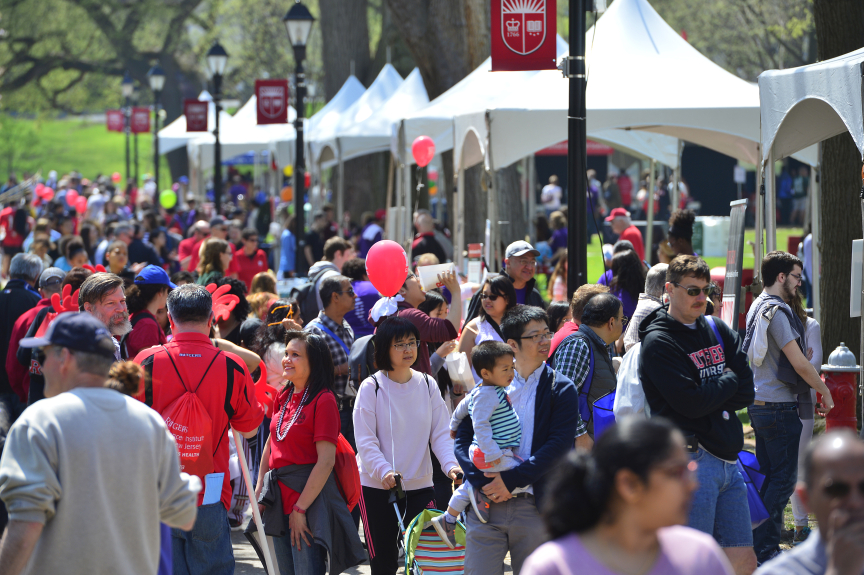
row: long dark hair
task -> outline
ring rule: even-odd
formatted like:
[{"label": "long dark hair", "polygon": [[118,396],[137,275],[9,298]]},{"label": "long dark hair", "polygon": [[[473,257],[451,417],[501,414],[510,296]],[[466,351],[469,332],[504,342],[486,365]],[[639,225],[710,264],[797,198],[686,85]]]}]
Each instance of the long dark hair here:
[{"label": "long dark hair", "polygon": [[573,532],[580,533],[595,527],[608,512],[613,496],[616,473],[627,468],[647,483],[649,472],[669,457],[674,447],[673,438],[678,429],[668,420],[661,418],[644,419],[635,417],[627,417],[604,432],[597,440],[591,453],[582,450],[572,451],[562,460],[552,478],[543,511],[544,520],[551,538],[557,538]]},{"label": "long dark hair", "polygon": [[613,277],[609,286],[612,291],[622,290],[630,295],[633,300],[637,300],[644,288],[645,280],[645,275],[642,263],[634,250],[626,250],[614,255],[611,266]]},{"label": "long dark hair", "polygon": [[[507,302],[505,312],[513,308],[517,303],[515,289],[512,282],[509,277],[501,275],[496,275],[486,279],[479,291],[482,292],[486,285],[489,285],[491,294],[504,298]],[[481,305],[479,311],[479,315],[487,321],[491,319],[487,314],[484,307]]]},{"label": "long dark hair", "polygon": [[133,284],[125,290],[128,312],[131,315],[145,309],[156,296],[162,292],[170,289],[168,285],[162,284]]},{"label": "long dark hair", "polygon": [[285,337],[286,346],[293,340],[303,341],[306,347],[307,359],[310,366],[310,375],[306,386],[309,391],[306,402],[302,405],[308,405],[323,391],[328,390],[333,393],[335,380],[333,360],[328,346],[323,337],[313,333],[298,331],[287,331]]}]

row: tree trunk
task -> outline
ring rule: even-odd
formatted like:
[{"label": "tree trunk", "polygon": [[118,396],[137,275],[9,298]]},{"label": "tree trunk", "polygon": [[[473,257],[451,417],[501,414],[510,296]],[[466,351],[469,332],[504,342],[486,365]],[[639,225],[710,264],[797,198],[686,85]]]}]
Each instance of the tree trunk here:
[{"label": "tree trunk", "polygon": [[495,180],[498,187],[497,192],[497,202],[498,218],[500,222],[509,222],[498,224],[500,253],[504,253],[505,247],[516,240],[524,240],[528,232],[525,209],[521,196],[521,178],[517,163],[497,171]]},{"label": "tree trunk", "polygon": [[[826,297],[822,297],[822,345],[826,356],[843,341],[857,357],[860,349],[860,320],[850,318],[848,311],[852,240],[862,237],[861,203],[858,193],[862,186],[858,177],[861,167],[861,156],[851,136],[845,133],[824,141],[821,180],[822,253],[828,257],[822,257],[821,288]],[[859,0],[814,0],[814,11],[818,59],[822,61],[842,55],[864,46],[864,4]],[[864,358],[858,357],[859,364]]]},{"label": "tree trunk", "polygon": [[324,80],[325,96],[328,101],[338,92],[351,73],[351,63],[354,62],[354,74],[359,79],[365,79],[371,64],[369,45],[369,33],[367,17],[368,0],[319,0],[323,53]]}]

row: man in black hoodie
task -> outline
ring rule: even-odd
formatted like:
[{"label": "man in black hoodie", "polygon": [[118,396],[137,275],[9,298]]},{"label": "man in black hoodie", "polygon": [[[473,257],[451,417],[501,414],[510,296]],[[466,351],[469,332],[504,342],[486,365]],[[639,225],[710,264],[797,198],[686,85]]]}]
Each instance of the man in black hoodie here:
[{"label": "man in black hoodie", "polygon": [[708,294],[712,288],[709,266],[698,256],[680,255],[671,262],[667,271],[665,289],[670,301],[647,316],[640,325],[639,334],[643,343],[639,363],[639,373],[652,416],[665,417],[676,423],[685,435],[689,451],[697,469],[699,487],[694,495],[688,524],[692,527],[714,536],[729,558],[737,573],[752,573],[756,566],[746,488],[736,465],[738,452],[743,448],[743,428],[735,412],[751,404],[754,397],[753,377],[738,334],[721,321],[704,316]]}]

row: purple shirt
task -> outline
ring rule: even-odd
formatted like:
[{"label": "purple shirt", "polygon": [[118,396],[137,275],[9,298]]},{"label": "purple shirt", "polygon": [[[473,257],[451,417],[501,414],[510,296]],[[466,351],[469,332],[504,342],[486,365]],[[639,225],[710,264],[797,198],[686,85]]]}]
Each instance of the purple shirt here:
[{"label": "purple shirt", "polygon": [[355,305],[354,310],[346,314],[344,318],[351,327],[354,333],[355,339],[374,333],[374,327],[368,320],[369,311],[381,297],[370,281],[356,281],[351,283],[355,292]]},{"label": "purple shirt", "polygon": [[558,249],[566,249],[568,245],[568,231],[566,227],[565,228],[557,229],[553,231],[549,244],[553,254],[557,252]]},{"label": "purple shirt", "polygon": [[[623,310],[624,316],[631,317],[635,311],[638,301],[633,299],[630,294],[622,289],[617,289],[615,290],[610,290],[610,292],[622,301]],[[609,286],[611,283],[613,275],[611,270],[607,270],[596,282],[598,284]]]},{"label": "purple shirt", "polygon": [[527,290],[527,287],[523,288],[514,288],[516,294],[516,298],[517,304],[524,304]]}]

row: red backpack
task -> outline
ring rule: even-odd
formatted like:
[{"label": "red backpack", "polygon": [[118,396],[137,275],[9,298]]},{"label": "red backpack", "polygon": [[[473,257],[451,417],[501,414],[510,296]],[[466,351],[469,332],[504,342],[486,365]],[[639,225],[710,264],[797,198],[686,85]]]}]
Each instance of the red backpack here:
[{"label": "red backpack", "polygon": [[359,501],[361,494],[361,488],[359,472],[355,453],[351,446],[345,437],[340,433],[338,438],[334,470],[336,477],[336,482],[340,492],[347,505],[349,511],[352,511]]},{"label": "red backpack", "polygon": [[212,419],[195,393],[203,382],[210,368],[222,352],[216,353],[202,376],[197,386],[191,391],[186,385],[171,355],[166,348],[162,346],[186,392],[171,403],[161,414],[170,432],[174,436],[179,454],[181,471],[197,476],[203,480],[205,475],[214,472],[214,456],[212,432]]}]

